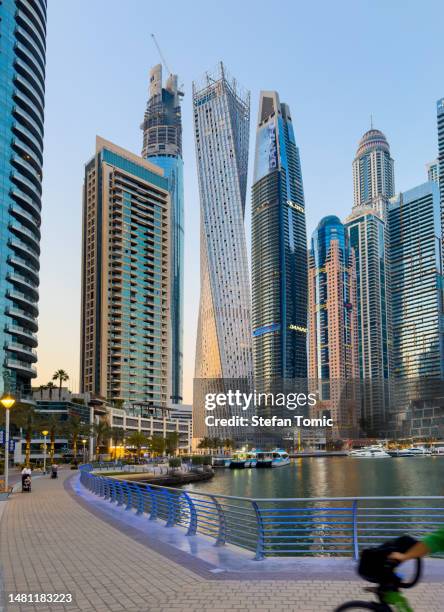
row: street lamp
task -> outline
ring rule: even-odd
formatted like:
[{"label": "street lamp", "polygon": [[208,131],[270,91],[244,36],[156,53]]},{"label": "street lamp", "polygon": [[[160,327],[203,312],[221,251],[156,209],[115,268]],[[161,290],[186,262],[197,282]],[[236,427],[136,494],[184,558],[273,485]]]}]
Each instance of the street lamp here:
[{"label": "street lamp", "polygon": [[4,483],[5,491],[8,492],[9,468],[9,440],[10,418],[10,411],[16,402],[15,398],[8,394],[7,394],[1,398],[0,402],[5,409],[6,413],[5,420],[5,436],[4,471]]},{"label": "street lamp", "polygon": [[82,439],[83,449],[83,463],[86,463],[86,447],[87,439]]},{"label": "street lamp", "polygon": [[44,454],[43,473],[46,474],[46,468],[47,448],[47,438],[49,431],[47,430],[43,430],[42,433],[44,437],[44,448],[43,446]]}]

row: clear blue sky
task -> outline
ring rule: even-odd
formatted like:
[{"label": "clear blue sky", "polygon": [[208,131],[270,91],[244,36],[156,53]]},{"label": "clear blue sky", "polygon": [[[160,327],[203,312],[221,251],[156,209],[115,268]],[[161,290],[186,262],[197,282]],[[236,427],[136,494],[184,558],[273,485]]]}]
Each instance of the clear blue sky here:
[{"label": "clear blue sky", "polygon": [[[77,388],[79,376],[81,217],[81,193],[84,163],[93,155],[96,133],[140,155],[142,138],[139,127],[146,103],[148,69],[160,60],[149,33],[155,32],[171,69],[179,74],[186,93],[183,104],[186,226],[185,257],[185,400],[191,399],[199,288],[199,205],[192,130],[191,82],[223,60],[229,70],[252,94],[250,170],[259,90],[275,88],[290,106],[301,156],[309,236],[322,215],[335,214],[345,219],[352,206],[352,162],[358,140],[368,127],[372,113],[375,126],[387,135],[395,162],[396,190],[405,190],[425,180],[425,163],[437,156],[435,101],[444,95],[443,35],[444,3],[437,0],[363,0],[306,2],[286,0],[275,3],[259,0],[165,0],[49,0],[43,209],[38,384],[47,382],[56,367],[68,370],[73,388]],[[249,243],[249,194],[248,190],[246,232]]]}]

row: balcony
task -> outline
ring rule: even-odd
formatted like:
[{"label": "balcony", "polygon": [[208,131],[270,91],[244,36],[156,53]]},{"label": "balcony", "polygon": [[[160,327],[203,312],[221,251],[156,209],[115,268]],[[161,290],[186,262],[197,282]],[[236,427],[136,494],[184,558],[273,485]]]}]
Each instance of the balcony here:
[{"label": "balcony", "polygon": [[28,329],[15,325],[7,323],[5,327],[5,331],[10,334],[16,337],[23,343],[27,344],[32,347],[37,347],[37,336]]},{"label": "balcony", "polygon": [[29,296],[23,293],[16,290],[12,290],[8,289],[6,292],[7,297],[8,297],[20,306],[30,311],[30,314],[36,317],[38,316],[38,308],[37,303],[32,300]]},{"label": "balcony", "polygon": [[23,374],[30,376],[31,378],[35,378],[37,375],[37,369],[28,362],[24,362],[17,360],[7,358],[5,363],[6,367],[17,371]]},{"label": "balcony", "polygon": [[33,362],[37,362],[37,353],[35,349],[15,343],[10,342],[5,344],[5,349],[11,352],[15,353],[20,357],[24,358],[26,361]]},{"label": "balcony", "polygon": [[6,314],[21,322],[24,326],[28,326],[29,330],[33,332],[37,332],[38,328],[37,322],[35,318],[31,316],[27,313],[17,308],[7,306],[6,310]]}]

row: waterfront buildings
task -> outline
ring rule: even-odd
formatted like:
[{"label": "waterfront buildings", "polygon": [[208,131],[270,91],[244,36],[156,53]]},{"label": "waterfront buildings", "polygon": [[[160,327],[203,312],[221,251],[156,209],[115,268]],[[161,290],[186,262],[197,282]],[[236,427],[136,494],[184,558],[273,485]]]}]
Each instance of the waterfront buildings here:
[{"label": "waterfront buildings", "polygon": [[428,182],[415,188],[400,194],[390,200],[387,215],[390,248],[389,255],[392,297],[393,363],[393,377],[414,378],[444,378],[444,335],[443,280],[441,249],[440,199],[438,185],[434,182]]},{"label": "waterfront buildings", "polygon": [[[442,237],[444,241],[444,98],[442,98],[437,101],[437,119],[438,141],[438,158],[439,178],[440,196],[441,218],[441,227]],[[443,243],[442,251],[444,257],[444,245]]]},{"label": "waterfront buildings", "polygon": [[169,74],[165,87],[162,86],[162,65],[155,65],[150,72],[149,97],[142,125],[143,135],[143,143],[142,156],[163,169],[164,175],[168,179],[171,199],[170,216],[171,235],[170,240],[170,305],[171,349],[170,372],[171,402],[180,402],[182,398],[183,344],[183,276],[184,254],[184,205],[183,182],[182,137],[181,109],[180,102],[183,94],[178,90],[178,75]]},{"label": "waterfront buildings", "polygon": [[201,216],[200,259],[201,268],[200,283],[200,300],[196,350],[195,379],[250,379],[252,374],[252,363],[249,278],[244,222],[248,159],[250,96],[242,92],[234,79],[230,80],[222,63],[219,74],[213,76],[207,75],[202,86],[193,82],[193,115]]},{"label": "waterfront buildings", "polygon": [[296,144],[290,110],[287,104],[281,103],[277,91],[262,91],[260,96],[252,195],[252,314],[255,384],[265,388],[281,379],[307,378],[307,264],[305,206],[299,151]]},{"label": "waterfront buildings", "polygon": [[31,396],[31,381],[36,375],[36,361],[39,270],[44,118],[45,92],[46,31],[46,0],[5,0],[1,3],[0,78],[2,101],[0,140],[1,161],[0,168],[0,190],[2,206],[0,263],[2,274],[1,282],[0,357],[3,375],[0,379],[0,394],[9,391],[22,398]]},{"label": "waterfront buildings", "polygon": [[385,136],[382,132],[373,128],[364,134],[360,141],[353,164],[354,201],[353,208],[371,205],[374,209],[380,197],[387,198],[392,197],[395,191],[394,172],[394,161],[391,157],[389,145]]},{"label": "waterfront buildings", "polygon": [[101,396],[110,400],[142,401],[165,407],[170,396],[170,319],[169,314],[170,292],[169,242],[170,208],[169,183],[161,168],[97,136],[95,156],[85,166],[83,209],[81,362],[81,391]]},{"label": "waterfront buildings", "polygon": [[440,160],[436,159],[434,161],[427,164],[426,165],[426,166],[428,181],[432,181],[438,183],[439,185],[439,161]]},{"label": "waterfront buildings", "polygon": [[355,255],[349,244],[349,238],[344,226],[337,216],[329,216],[322,219],[313,233],[309,258],[309,375],[310,385],[317,395],[316,411],[328,411],[335,424],[334,437],[348,438],[356,436],[360,410],[358,389],[359,367]]}]

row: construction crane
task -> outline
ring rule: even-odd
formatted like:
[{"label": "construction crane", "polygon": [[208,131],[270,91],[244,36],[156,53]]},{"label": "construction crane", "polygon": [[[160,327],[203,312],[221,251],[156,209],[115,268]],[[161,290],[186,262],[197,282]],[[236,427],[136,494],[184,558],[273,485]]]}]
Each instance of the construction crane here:
[{"label": "construction crane", "polygon": [[152,33],[151,32],[151,36],[155,45],[157,49],[163,65],[166,69],[169,75],[173,74],[172,73],[172,72],[169,68],[165,59],[163,55],[160,47],[154,34]]}]

